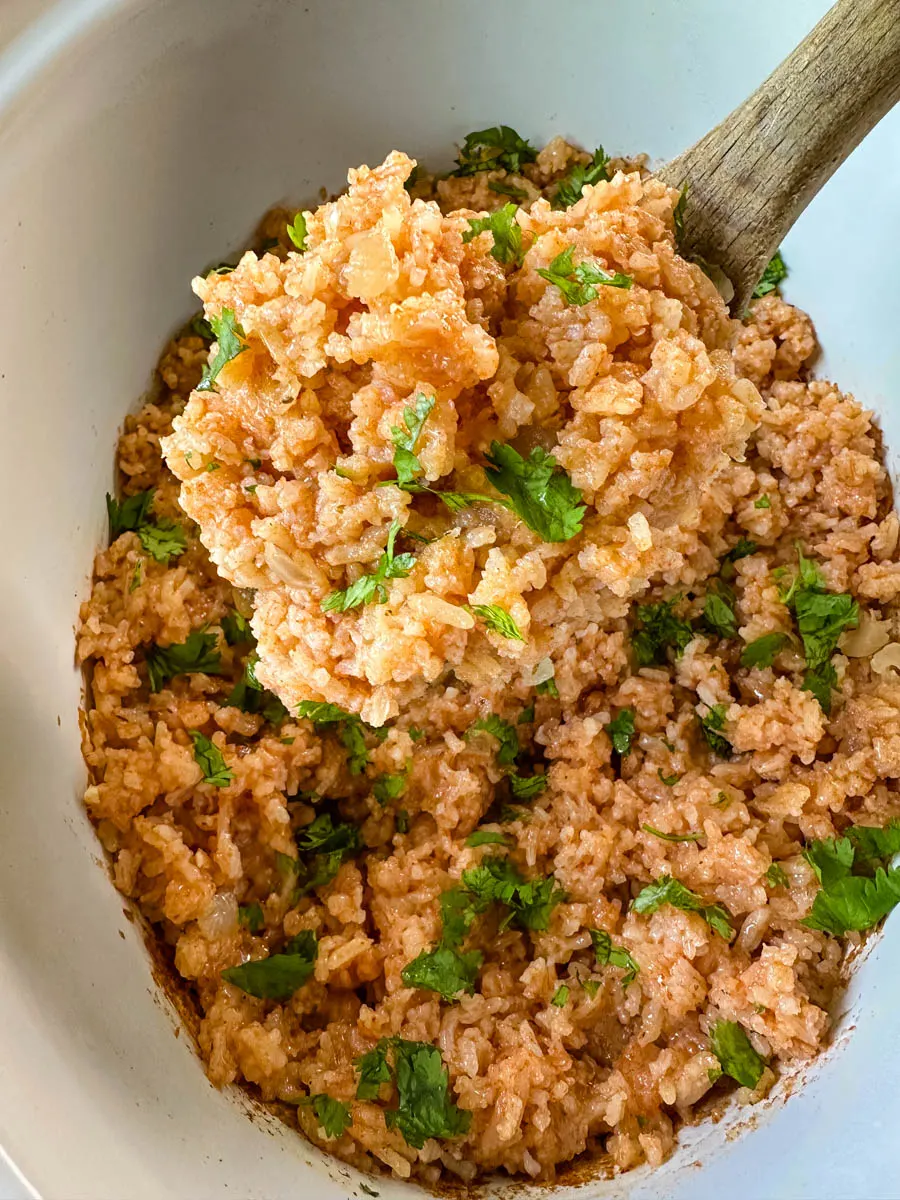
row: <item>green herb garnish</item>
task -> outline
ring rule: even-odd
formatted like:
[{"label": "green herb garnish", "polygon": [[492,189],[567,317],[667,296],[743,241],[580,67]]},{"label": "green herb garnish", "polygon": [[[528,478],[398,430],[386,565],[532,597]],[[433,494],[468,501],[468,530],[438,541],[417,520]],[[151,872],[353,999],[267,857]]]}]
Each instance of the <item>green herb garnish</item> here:
[{"label": "green herb garnish", "polygon": [[244,330],[236,320],[234,310],[224,307],[220,316],[211,316],[209,321],[218,343],[217,350],[212,362],[204,366],[201,380],[196,390],[216,390],[215,383],[223,367],[236,358],[246,349]]},{"label": "green herb garnish", "polygon": [[668,787],[673,787],[679,780],[680,776],[678,774],[664,775],[662,768],[658,768],[657,773],[658,777],[663,784]]},{"label": "green herb garnish", "polygon": [[608,181],[609,177],[607,168],[609,160],[601,145],[594,153],[590,162],[586,164],[576,164],[567,175],[558,183],[553,200],[553,207],[559,209],[571,207],[581,199],[584,186],[593,185],[601,181]]},{"label": "green herb garnish", "polygon": [[741,665],[748,668],[771,666],[775,658],[784,646],[788,639],[786,634],[779,632],[775,632],[763,635],[745,646],[740,657]]},{"label": "green herb garnish", "polygon": [[900,823],[893,821],[885,829],[863,826],[850,827],[844,837],[811,842],[804,852],[804,856],[813,868],[821,886],[804,924],[837,938],[852,930],[862,932],[874,926],[900,902],[900,867],[891,866],[890,862],[900,850]]},{"label": "green herb garnish", "polygon": [[464,735],[468,741],[479,732],[485,732],[497,739],[499,746],[497,757],[498,764],[502,766],[509,766],[513,764],[519,752],[518,736],[515,727],[493,713],[486,718],[478,719]]},{"label": "green herb garnish", "polygon": [[514,174],[520,174],[522,165],[535,161],[537,155],[535,149],[514,130],[506,125],[500,125],[468,134],[456,160],[458,165],[454,175],[464,176],[487,170],[504,169]]},{"label": "green herb garnish", "polygon": [[546,789],[548,782],[548,776],[540,774],[534,774],[530,776],[521,776],[512,772],[508,777],[512,793],[515,798],[521,800],[530,800],[540,794]]},{"label": "green herb garnish", "polygon": [[638,667],[665,665],[667,650],[672,648],[678,657],[695,635],[691,623],[674,615],[674,609],[682,596],[674,596],[670,600],[636,606],[636,617],[639,627],[632,635],[632,646]]},{"label": "green herb garnish", "polygon": [[437,992],[446,1002],[452,1002],[461,992],[474,994],[477,975],[483,961],[483,955],[477,951],[462,953],[449,945],[441,944],[430,951],[423,951],[402,970],[401,977],[406,987],[414,987]]},{"label": "green herb garnish", "polygon": [[505,835],[499,832],[484,830],[475,830],[467,838],[465,844],[467,847],[474,848],[489,844],[496,844],[509,845],[509,838]]},{"label": "green herb garnish", "polygon": [[664,903],[685,911],[699,913],[712,929],[726,940],[730,940],[734,934],[729,912],[721,904],[707,905],[702,898],[679,881],[668,875],[663,875],[654,882],[646,886],[632,902],[631,906],[634,911],[641,914],[654,914]]},{"label": "green herb garnish", "polygon": [[696,832],[685,834],[676,834],[666,833],[646,823],[641,825],[641,829],[645,832],[662,840],[673,843],[688,843],[701,841],[703,837],[702,833]]},{"label": "green herb garnish", "polygon": [[365,732],[369,731],[382,741],[387,734],[387,729],[375,729],[363,723],[357,714],[352,714],[331,703],[310,701],[303,701],[298,705],[297,716],[311,721],[318,732],[336,727],[339,739],[348,753],[348,765],[352,774],[361,774],[368,762],[368,752],[365,742]]},{"label": "green herb garnish", "polygon": [[154,489],[149,489],[123,498],[119,503],[107,492],[106,502],[109,524],[109,539],[112,544],[125,531],[136,531],[149,522],[154,498]]},{"label": "green herb garnish", "polygon": [[635,716],[635,710],[631,708],[624,708],[604,728],[610,737],[615,751],[623,757],[630,753],[632,741],[636,733],[634,720]]},{"label": "green herb garnish", "polygon": [[771,502],[768,495],[764,494],[754,502],[754,508],[762,510],[771,509]]},{"label": "green herb garnish", "polygon": [[479,865],[463,872],[462,879],[463,885],[479,907],[476,911],[483,911],[488,904],[495,902],[507,907],[509,911],[501,923],[501,929],[512,923],[531,931],[546,931],[553,908],[564,898],[564,892],[558,886],[553,876],[527,881],[507,858],[484,858]]},{"label": "green herb garnish", "polygon": [[732,638],[736,636],[737,630],[737,622],[733,604],[733,597],[725,588],[721,587],[717,590],[709,591],[705,598],[703,613],[703,620],[708,629],[724,638]]},{"label": "green herb garnish", "polygon": [[519,268],[522,264],[524,256],[521,226],[516,221],[517,206],[513,202],[508,204],[484,217],[468,219],[469,228],[461,234],[464,245],[486,231],[492,235],[493,242],[490,254],[499,263],[505,265],[510,263]]},{"label": "green herb garnish", "polygon": [[616,272],[611,275],[594,263],[584,262],[574,266],[573,258],[575,247],[569,246],[552,260],[548,268],[537,268],[537,274],[559,289],[568,304],[582,306],[597,298],[599,285],[625,289],[632,288],[632,277]]},{"label": "green herb garnish", "polygon": [[759,1082],[766,1065],[765,1061],[754,1049],[744,1029],[737,1023],[719,1019],[710,1030],[710,1045],[720,1064],[722,1072],[732,1078],[741,1085],[750,1088],[755,1088]]},{"label": "green herb garnish", "polygon": [[287,224],[286,229],[288,236],[298,251],[302,253],[306,251],[307,229],[306,214],[302,211],[298,211],[295,215],[292,223]]},{"label": "green herb garnish", "polygon": [[394,800],[398,799],[404,792],[406,785],[406,777],[405,773],[389,773],[383,774],[374,780],[372,786],[372,792],[379,804],[383,806]]},{"label": "green herb garnish", "polygon": [[255,644],[255,639],[251,630],[249,620],[236,611],[226,615],[219,621],[227,643],[231,646],[243,644]]},{"label": "green herb garnish", "polygon": [[471,611],[475,616],[482,620],[489,631],[494,632],[507,639],[521,641],[525,640],[516,622],[507,610],[498,605],[471,605]]},{"label": "green herb garnish", "polygon": [[789,879],[786,873],[778,864],[773,862],[766,871],[765,876],[767,884],[771,887],[789,887]]},{"label": "green herb garnish", "polygon": [[327,1138],[336,1138],[342,1136],[352,1123],[352,1117],[350,1105],[336,1100],[325,1094],[320,1093],[310,1097],[313,1110],[321,1128]]},{"label": "green herb garnish", "polygon": [[778,290],[780,283],[786,278],[788,273],[786,265],[779,249],[767,265],[762,277],[752,293],[752,298],[757,299]]},{"label": "green herb garnish", "polygon": [[305,930],[289,940],[283,951],[270,957],[223,970],[222,977],[248,994],[260,998],[282,1001],[289,1000],[312,976],[318,952],[316,932]]},{"label": "green herb garnish", "polygon": [[151,690],[158,693],[169,680],[179,675],[194,673],[218,674],[222,659],[217,648],[217,635],[198,630],[191,631],[184,643],[174,643],[164,647],[153,644],[144,652]]},{"label": "green herb garnish", "polygon": [[225,707],[235,707],[246,713],[263,716],[265,720],[274,725],[279,725],[288,717],[288,710],[276,695],[264,687],[258,680],[255,671],[260,657],[254,650],[246,658],[242,675],[240,679],[223,702]]},{"label": "green herb garnish", "polygon": [[202,782],[220,788],[229,786],[233,779],[233,772],[228,768],[221,750],[208,738],[202,732],[190,729],[188,733],[192,740],[194,748],[194,759],[203,772]]},{"label": "green herb garnish", "polygon": [[729,758],[732,754],[732,745],[720,731],[725,727],[725,714],[727,706],[723,702],[710,707],[705,716],[697,715],[703,735],[711,750],[720,757]]},{"label": "green herb garnish", "polygon": [[335,611],[344,612],[373,601],[382,604],[387,603],[388,595],[386,580],[407,577],[415,564],[415,556],[410,553],[394,554],[394,544],[401,527],[399,521],[395,520],[390,525],[386,546],[373,573],[361,575],[348,589],[331,592],[319,605],[324,612]]},{"label": "green herb garnish", "polygon": [[639,964],[624,947],[614,945],[608,932],[604,930],[591,928],[589,932],[596,959],[599,965],[611,965],[625,970],[626,974],[622,977],[622,986],[626,986],[634,980],[640,969]]},{"label": "green herb garnish", "polygon": [[555,992],[551,1000],[551,1004],[556,1007],[564,1007],[568,1001],[570,993],[570,989],[567,985],[563,984]]},{"label": "green herb garnish", "polygon": [[508,498],[512,508],[526,524],[547,542],[561,542],[571,539],[581,532],[585,507],[581,502],[581,492],[573,486],[568,475],[545,450],[534,446],[526,460],[511,446],[494,441],[486,457],[491,466],[486,469],[486,475],[495,488]]},{"label": "green herb garnish", "polygon": [[258,901],[247,905],[239,905],[238,910],[238,921],[240,926],[246,928],[252,934],[257,934],[264,928],[265,922],[263,910]]}]

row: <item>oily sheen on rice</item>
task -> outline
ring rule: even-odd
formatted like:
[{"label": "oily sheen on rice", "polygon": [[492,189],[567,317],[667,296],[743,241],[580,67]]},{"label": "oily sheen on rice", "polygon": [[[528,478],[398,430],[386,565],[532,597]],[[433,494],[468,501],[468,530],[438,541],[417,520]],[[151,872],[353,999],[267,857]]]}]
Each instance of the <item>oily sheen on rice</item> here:
[{"label": "oily sheen on rice", "polygon": [[[191,332],[173,340],[159,363],[160,394],[126,422],[117,458],[124,495],[155,487],[155,515],[185,524],[189,548],[164,564],[145,554],[137,532],[125,532],[97,556],[92,595],[83,607],[77,650],[92,679],[84,748],[92,779],[85,799],[122,889],[157,928],[201,1013],[200,1049],[213,1082],[248,1081],[266,1098],[293,1102],[301,1131],[345,1160],[430,1184],[498,1169],[545,1180],[581,1153],[605,1149],[620,1170],[670,1154],[679,1124],[716,1084],[710,1031],[717,1020],[739,1022],[768,1064],[751,1098],[765,1094],[780,1066],[811,1057],[823,1045],[848,943],[803,925],[819,885],[801,849],[852,822],[879,826],[900,813],[900,686],[893,668],[900,576],[898,524],[870,415],[830,383],[809,378],[817,343],[809,318],[771,293],[734,322],[703,271],[677,254],[672,217],[678,195],[622,159],[570,209],[550,206],[557,181],[586,156],[557,139],[513,176],[501,169],[403,187],[413,163],[395,152],[379,168],[351,171],[349,192],[309,216],[306,253],[296,254],[284,228],[294,213],[273,212],[234,271],[194,281],[209,319],[233,310],[247,343],[210,390],[196,391],[209,343]],[[542,931],[501,926],[490,912],[473,925],[467,946],[484,955],[474,992],[451,1003],[400,978],[404,967],[441,938],[440,896],[499,847],[465,843],[485,822],[524,877],[553,877],[565,894]],[[492,494],[482,468],[491,442],[549,449],[584,497],[584,531],[567,542],[546,542],[509,510],[484,500],[452,513],[438,499],[394,487],[392,431],[419,392],[435,398],[416,450],[429,487]],[[290,715],[279,725],[225,702],[243,672],[248,649],[218,636],[219,674],[179,674],[152,693],[145,665],[148,646],[182,643],[193,630],[216,632],[235,609],[250,616],[260,658],[256,676],[295,714],[300,701],[332,702],[387,734],[367,737],[369,764],[354,774],[338,733]],[[449,1072],[451,1098],[472,1120],[463,1136],[411,1146],[377,1100],[356,1100],[357,1058],[391,1036],[437,1045]],[[799,541],[833,591],[853,594],[863,615],[834,660],[838,682],[830,716],[803,684],[804,661],[796,638],[785,639],[775,666],[741,666],[741,648],[762,635],[794,628],[779,591],[796,566]],[[681,594],[680,615],[698,618],[723,558],[744,537],[757,547],[732,564],[737,636],[721,639],[699,624],[680,656],[640,668],[631,651],[635,606]],[[327,800],[365,844],[328,883],[297,900],[278,866]],[[285,1002],[254,998],[223,978],[222,970],[271,954],[308,929],[319,935],[314,977]],[[376,568],[393,521],[420,538],[409,576],[388,581],[387,603],[323,612],[322,599]],[[575,307],[538,273],[569,245],[634,280]],[[516,186],[525,256],[520,270],[495,261],[490,233],[463,240],[470,218],[508,202],[490,183]],[[628,902],[663,874],[729,910],[736,934],[729,943],[697,913],[668,906],[640,914]],[[515,809],[495,738],[471,728],[494,713],[515,728],[526,769],[546,772],[547,788]],[[222,788],[203,783],[189,731],[212,737],[233,777]],[[606,930],[640,968],[632,982],[597,962],[589,930]],[[351,1106],[347,1130],[328,1139],[306,1096],[324,1094]],[[697,718],[718,704],[733,758],[711,754]],[[508,640],[472,616],[476,605],[501,605],[524,637]],[[626,707],[636,714],[630,753],[615,755],[606,726]],[[383,804],[373,789],[381,776],[402,776],[402,795]],[[252,932],[237,907],[259,904],[263,926]]]}]

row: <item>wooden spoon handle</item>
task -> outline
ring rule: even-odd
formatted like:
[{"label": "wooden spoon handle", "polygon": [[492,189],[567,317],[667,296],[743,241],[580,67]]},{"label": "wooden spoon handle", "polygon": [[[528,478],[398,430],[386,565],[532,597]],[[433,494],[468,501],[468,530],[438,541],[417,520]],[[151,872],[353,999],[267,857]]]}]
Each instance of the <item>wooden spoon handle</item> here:
[{"label": "wooden spoon handle", "polygon": [[809,35],[747,100],[701,140],[662,169],[658,175],[673,187],[688,184],[684,243],[687,250],[722,268],[735,287],[733,311],[742,311],[773,253],[806,205],[871,128],[900,98],[900,0],[838,0]]}]

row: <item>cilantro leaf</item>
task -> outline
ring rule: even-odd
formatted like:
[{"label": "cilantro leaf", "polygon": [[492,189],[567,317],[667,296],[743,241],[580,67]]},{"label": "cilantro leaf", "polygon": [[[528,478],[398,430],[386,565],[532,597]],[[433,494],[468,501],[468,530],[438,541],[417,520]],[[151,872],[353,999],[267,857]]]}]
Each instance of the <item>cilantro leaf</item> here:
[{"label": "cilantro leaf", "polygon": [[639,964],[624,947],[614,945],[608,931],[592,928],[589,932],[596,960],[601,965],[610,965],[624,969],[626,973],[622,979],[623,987],[631,983],[637,975],[640,969]]},{"label": "cilantro leaf", "polygon": [[508,777],[511,790],[514,797],[520,800],[530,800],[540,794],[547,788],[548,778],[546,774],[534,774],[530,776],[521,776],[516,773],[511,773]]},{"label": "cilantro leaf", "polygon": [[311,721],[318,732],[336,726],[339,739],[348,753],[348,763],[351,774],[361,774],[368,762],[368,751],[365,741],[365,731],[369,730],[382,740],[387,731],[375,730],[363,723],[358,715],[349,713],[333,703],[309,701],[303,701],[298,705],[297,716]]},{"label": "cilantro leaf", "polygon": [[518,736],[515,728],[510,724],[495,714],[491,714],[486,718],[478,719],[464,735],[466,740],[470,740],[479,732],[485,732],[497,739],[499,746],[497,757],[498,764],[502,766],[508,766],[513,764],[519,752]]},{"label": "cilantro leaf", "polygon": [[472,605],[471,610],[474,615],[483,621],[489,631],[494,632],[507,639],[521,641],[525,640],[517,624],[509,612],[499,605]]},{"label": "cilantro leaf", "polygon": [[211,326],[202,315],[202,313],[197,313],[192,318],[189,324],[189,328],[194,335],[209,343],[214,340],[214,335]]},{"label": "cilantro leaf", "polygon": [[563,984],[555,992],[551,1000],[551,1004],[556,1007],[564,1007],[568,1001],[570,993],[570,989],[567,985]]},{"label": "cilantro leaf", "polygon": [[394,1069],[398,1094],[398,1109],[385,1111],[385,1121],[389,1128],[397,1127],[409,1145],[420,1150],[429,1138],[453,1138],[466,1134],[471,1123],[471,1113],[460,1109],[450,1097],[449,1076],[438,1047],[397,1038],[394,1042]]},{"label": "cilantro leaf", "polygon": [[721,587],[719,590],[709,591],[705,598],[703,614],[704,622],[708,629],[724,638],[732,638],[736,636],[737,630],[737,624],[732,597]]},{"label": "cilantro leaf", "polygon": [[532,703],[523,709],[517,720],[517,725],[523,725],[533,723],[535,719],[535,705]]},{"label": "cilantro leaf", "polygon": [[149,489],[123,498],[121,502],[117,501],[107,492],[106,503],[109,525],[109,539],[112,544],[125,531],[136,531],[150,520],[154,496],[154,489]]},{"label": "cilantro leaf", "polygon": [[292,223],[287,224],[286,229],[288,236],[298,251],[302,253],[306,251],[307,229],[306,214],[302,211],[298,211],[295,215]]},{"label": "cilantro leaf", "polygon": [[527,199],[527,192],[523,189],[519,188],[500,180],[492,180],[488,182],[488,188],[495,193],[508,196],[517,202],[520,202]]},{"label": "cilantro leaf", "polygon": [[444,944],[453,947],[461,945],[468,933],[477,916],[486,911],[490,901],[482,902],[464,887],[456,887],[442,893],[440,900]]},{"label": "cilantro leaf", "polygon": [[388,1039],[381,1039],[374,1048],[357,1059],[355,1064],[359,1075],[356,1098],[362,1100],[373,1100],[378,1098],[381,1084],[391,1082],[391,1073],[387,1060],[387,1053],[390,1043]]},{"label": "cilantro leaf", "polygon": [[581,504],[581,492],[573,486],[568,475],[542,447],[534,447],[526,460],[511,446],[494,441],[486,457],[491,466],[485,473],[496,489],[509,498],[512,508],[524,522],[547,542],[560,542],[569,540],[581,532],[585,506]]},{"label": "cilantro leaf", "polygon": [[404,984],[408,987],[420,988],[437,992],[446,1002],[452,1002],[462,992],[474,994],[477,975],[483,961],[483,955],[477,951],[462,953],[442,943],[430,951],[423,951],[402,970],[401,977]]},{"label": "cilantro leaf", "polygon": [[726,940],[730,940],[734,934],[728,911],[721,904],[707,905],[702,898],[679,881],[668,875],[662,875],[657,880],[643,888],[630,905],[635,912],[642,914],[654,914],[664,903],[685,911],[699,913],[712,929]]},{"label": "cilantro leaf", "polygon": [[383,774],[373,781],[372,792],[379,804],[383,806],[390,802],[399,798],[404,792],[406,785],[406,772],[401,773]]},{"label": "cilantro leaf", "polygon": [[522,229],[516,220],[517,206],[511,202],[484,217],[469,219],[469,227],[462,235],[462,240],[465,245],[482,233],[489,232],[492,236],[493,242],[490,254],[499,263],[505,265],[510,263],[517,267],[521,267],[524,257]]},{"label": "cilantro leaf", "polygon": [[[875,864],[893,859],[900,834],[896,823],[892,822],[882,830],[864,826],[851,827],[843,838],[814,841],[804,850],[804,856],[813,868],[822,887],[816,896],[810,913],[803,923],[837,937],[844,936],[849,930],[864,931],[876,924],[900,902],[900,868]],[[860,867],[865,873],[853,872]],[[875,865],[874,876],[870,873]]]},{"label": "cilantro leaf", "polygon": [[327,1138],[336,1138],[342,1136],[352,1123],[352,1118],[350,1105],[336,1100],[325,1094],[321,1093],[311,1096],[312,1107],[321,1128]]},{"label": "cilantro leaf", "polygon": [[240,966],[222,970],[222,977],[248,994],[259,998],[286,1001],[312,976],[318,952],[316,932],[305,930],[289,940],[283,951],[264,959],[248,962]]},{"label": "cilantro leaf", "polygon": [[226,615],[219,622],[228,645],[233,646],[243,644],[255,644],[255,639],[252,633],[248,619],[235,610],[234,612]]},{"label": "cilantro leaf", "polygon": [[488,844],[496,844],[509,845],[509,840],[507,836],[499,832],[484,830],[475,830],[466,839],[465,844],[467,847],[476,848]]},{"label": "cilantro leaf", "polygon": [[778,290],[780,283],[787,277],[788,271],[780,250],[779,249],[767,265],[762,277],[752,293],[752,299],[757,299]]},{"label": "cilantro leaf", "polygon": [[710,1028],[710,1045],[720,1064],[723,1073],[729,1076],[744,1087],[755,1088],[759,1082],[766,1065],[765,1061],[754,1049],[743,1027],[735,1022],[719,1020]]},{"label": "cilantro leaf", "polygon": [[764,494],[754,502],[754,508],[762,510],[771,509],[771,501],[768,495]]},{"label": "cilantro leaf", "polygon": [[410,553],[394,554],[394,544],[401,527],[399,520],[394,520],[390,525],[386,546],[373,573],[363,575],[347,589],[333,592],[323,599],[320,606],[323,611],[338,611],[343,612],[373,601],[383,604],[389,600],[385,580],[407,577],[415,564],[415,556]]},{"label": "cilantro leaf", "polygon": [[792,605],[803,644],[808,666],[813,670],[827,662],[837,645],[838,640],[845,629],[857,627],[859,617],[859,605],[849,594],[824,593],[801,588],[795,594]]},{"label": "cilantro leaf", "polygon": [[674,615],[674,607],[682,600],[679,594],[669,600],[636,606],[636,618],[640,626],[632,635],[632,646],[638,667],[665,665],[667,649],[673,648],[677,658],[695,635],[691,623]]},{"label": "cilantro leaf", "polygon": [[784,870],[778,864],[773,862],[766,871],[765,878],[768,885],[773,888],[780,887],[788,887],[790,882],[788,877]]},{"label": "cilantro leaf", "polygon": [[831,711],[832,692],[838,683],[837,672],[830,662],[809,670],[805,674],[801,689],[810,692],[818,701],[825,714],[829,715]]},{"label": "cilantro leaf", "polygon": [[395,447],[393,462],[397,476],[397,485],[404,488],[421,474],[423,468],[420,461],[414,452],[415,447],[425,422],[435,405],[435,397],[424,393],[417,393],[414,404],[405,408],[403,412],[404,426],[391,426],[392,441]]},{"label": "cilantro leaf", "polygon": [[225,707],[235,707],[247,713],[262,715],[264,719],[275,725],[281,724],[288,716],[288,711],[279,698],[259,683],[254,670],[260,658],[254,650],[247,657],[244,664],[244,670],[241,678],[223,702]]},{"label": "cilantro leaf", "polygon": [[537,695],[547,695],[555,699],[559,699],[559,691],[553,675],[547,679],[535,685],[535,691]]},{"label": "cilantro leaf", "polygon": [[601,146],[596,149],[589,164],[576,164],[566,176],[558,183],[553,200],[553,207],[559,209],[571,207],[581,199],[584,186],[609,180],[608,168],[609,158]]},{"label": "cilantro leaf", "polygon": [[264,928],[265,920],[262,906],[257,902],[247,905],[240,905],[238,909],[238,921],[240,926],[248,929],[251,934],[259,933]]},{"label": "cilantro leaf", "polygon": [[666,833],[646,823],[641,825],[641,829],[645,832],[662,840],[673,843],[682,843],[697,842],[703,839],[703,834],[698,832],[694,832],[686,834],[676,834]]},{"label": "cilantro leaf", "polygon": [[628,289],[632,286],[632,277],[619,273],[609,274],[597,265],[586,261],[574,266],[573,256],[575,248],[572,244],[555,257],[550,263],[548,268],[537,268],[537,274],[559,289],[568,304],[582,306],[597,298],[599,285]]},{"label": "cilantro leaf", "polygon": [[514,130],[505,124],[467,134],[456,161],[458,165],[454,175],[464,176],[487,170],[504,169],[514,174],[520,173],[522,165],[535,161],[537,155],[535,149]]},{"label": "cilantro leaf", "polygon": [[499,902],[511,910],[503,925],[513,922],[530,931],[542,931],[547,930],[552,909],[564,898],[564,893],[557,885],[553,876],[526,881],[507,858],[484,858],[479,866],[463,872],[462,883],[482,904]]},{"label": "cilantro leaf", "polygon": [[610,737],[615,751],[623,757],[628,755],[631,749],[631,744],[636,732],[634,720],[635,716],[635,710],[631,708],[623,708],[614,719],[603,727]]},{"label": "cilantro leaf", "polygon": [[297,836],[297,846],[301,853],[308,852],[325,853],[337,851],[347,854],[356,852],[361,846],[359,831],[356,826],[345,822],[334,823],[331,815],[326,813],[315,818],[312,823],[302,829]]},{"label": "cilantro leaf", "polygon": [[236,358],[246,349],[244,330],[236,320],[234,310],[224,307],[220,316],[211,316],[209,321],[218,343],[216,353],[211,363],[204,366],[202,376],[196,390],[216,390],[215,383],[223,367]]},{"label": "cilantro leaf", "polygon": [[137,531],[142,547],[156,562],[167,563],[170,558],[180,556],[187,548],[187,538],[183,526],[179,523],[164,518],[154,523],[141,526]]},{"label": "cilantro leaf", "polygon": [[196,730],[188,730],[194,746],[194,757],[203,772],[202,782],[219,788],[228,786],[233,781],[233,773],[227,766],[223,754],[215,744],[201,732]]},{"label": "cilantro leaf", "polygon": [[276,853],[276,861],[279,869],[294,880],[290,903],[296,903],[301,897],[329,884],[336,876],[343,862],[360,850],[362,844],[358,827],[344,822],[334,823],[330,814],[322,814],[301,831],[297,838],[298,852],[302,858],[294,859],[287,855]]},{"label": "cilantro leaf", "polygon": [[658,777],[663,784],[668,787],[673,787],[679,780],[680,776],[676,773],[666,776],[661,768],[657,768],[657,773]]},{"label": "cilantro leaf", "polygon": [[179,675],[193,673],[218,674],[221,664],[216,635],[197,630],[191,632],[183,643],[174,643],[164,647],[153,644],[144,653],[151,689],[155,694],[170,680]]},{"label": "cilantro leaf", "polygon": [[726,707],[723,702],[710,707],[706,715],[702,716],[698,714],[698,718],[703,735],[711,750],[718,756],[724,758],[730,758],[732,754],[732,745],[720,731],[724,728]]},{"label": "cilantro leaf", "polygon": [[775,658],[788,640],[787,635],[781,632],[774,632],[762,636],[749,643],[743,648],[740,658],[741,665],[748,668],[771,666]]},{"label": "cilantro leaf", "polygon": [[856,861],[861,862],[879,859],[891,859],[900,852],[900,820],[894,818],[883,827],[856,825],[847,828],[846,833],[855,850]]}]

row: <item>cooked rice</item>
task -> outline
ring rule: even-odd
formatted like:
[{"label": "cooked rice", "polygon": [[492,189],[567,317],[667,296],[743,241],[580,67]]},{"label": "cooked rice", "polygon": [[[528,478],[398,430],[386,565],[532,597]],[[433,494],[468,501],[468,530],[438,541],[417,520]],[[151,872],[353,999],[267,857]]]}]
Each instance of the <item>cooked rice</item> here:
[{"label": "cooked rice", "polygon": [[[513,181],[535,203],[518,217],[529,248],[521,271],[510,272],[490,257],[490,234],[461,242],[469,217],[507,200],[488,188],[504,171],[403,187],[413,163],[394,152],[381,167],[350,172],[350,191],[309,218],[308,252],[292,254],[281,212],[262,226],[280,245],[194,283],[209,317],[234,308],[250,344],[209,391],[193,391],[209,352],[200,336],[176,337],[159,362],[160,395],[127,420],[117,456],[124,495],[155,486],[157,515],[191,519],[188,551],[164,565],[144,556],[136,533],[124,533],[97,556],[93,594],[83,606],[77,653],[92,675],[84,750],[93,781],[85,798],[122,890],[157,927],[200,1009],[200,1050],[214,1083],[251,1082],[268,1101],[323,1093],[353,1105],[349,1131],[328,1141],[308,1105],[295,1109],[301,1131],[345,1160],[426,1182],[499,1170],[546,1180],[577,1155],[605,1150],[620,1171],[670,1154],[678,1125],[713,1088],[708,1031],[718,1018],[739,1022],[771,1065],[754,1096],[765,1093],[779,1067],[812,1057],[826,1042],[847,943],[801,925],[819,885],[801,852],[805,839],[835,836],[849,821],[880,825],[900,812],[900,686],[897,679],[898,522],[870,414],[832,384],[808,378],[816,343],[810,319],[774,294],[754,302],[745,321],[732,321],[709,278],[674,250],[672,192],[632,163],[561,212],[544,198],[580,154],[557,139]],[[464,845],[492,808],[489,829],[509,835],[511,859],[527,877],[553,875],[566,894],[544,932],[526,933],[483,916],[469,942],[485,956],[476,993],[451,1004],[402,982],[401,969],[440,938],[439,896],[494,848]],[[569,542],[545,543],[510,511],[483,502],[451,515],[433,498],[378,484],[392,477],[392,431],[417,390],[437,397],[417,451],[432,486],[484,492],[483,455],[492,440],[551,448],[588,504],[583,533]],[[293,712],[301,700],[331,701],[388,730],[363,774],[351,774],[339,739],[291,718],[278,728],[223,702],[240,676],[247,647],[221,645],[221,675],[186,674],[150,692],[144,652],[218,625],[236,607],[252,615],[261,679]],[[792,624],[772,571],[795,563],[798,539],[820,564],[831,589],[851,591],[867,615],[837,664],[841,687],[830,718],[802,685],[804,659],[788,644],[774,668],[741,668],[741,645]],[[465,1137],[410,1147],[376,1101],[356,1101],[355,1060],[386,1035],[439,1045],[457,1105],[473,1114]],[[673,667],[635,669],[628,649],[633,605],[685,592],[684,612],[700,613],[706,583],[742,535],[759,549],[734,563],[738,639],[696,635]],[[325,886],[294,904],[277,865],[324,796],[360,828],[366,849]],[[285,1003],[256,999],[221,979],[221,969],[272,953],[302,929],[319,934],[315,978]],[[375,566],[393,520],[431,540],[408,578],[389,581],[389,602],[326,614],[319,602]],[[517,726],[524,757],[546,765],[548,788],[502,826],[491,806],[509,797],[493,739],[463,735],[492,712]],[[573,308],[536,272],[569,244],[635,279],[630,291],[601,287],[595,301]],[[737,935],[730,945],[697,914],[665,906],[649,917],[628,910],[629,898],[666,873],[733,913]],[[222,749],[234,780],[222,789],[203,784],[187,730],[201,729]],[[596,964],[587,930],[605,928],[641,967],[633,983]],[[729,762],[712,757],[697,728],[697,713],[726,704],[725,735],[739,753]],[[465,606],[502,605],[523,631],[522,643],[486,631]],[[618,764],[604,727],[623,706],[635,709],[638,736]],[[408,771],[403,798],[382,806],[371,791],[379,775]],[[260,903],[266,927],[256,936],[238,922],[238,904]],[[700,843],[663,841],[641,828],[703,835]],[[559,698],[535,691],[551,660]],[[773,862],[789,876],[790,888],[766,887]],[[565,982],[569,1001],[550,1003]]]}]

